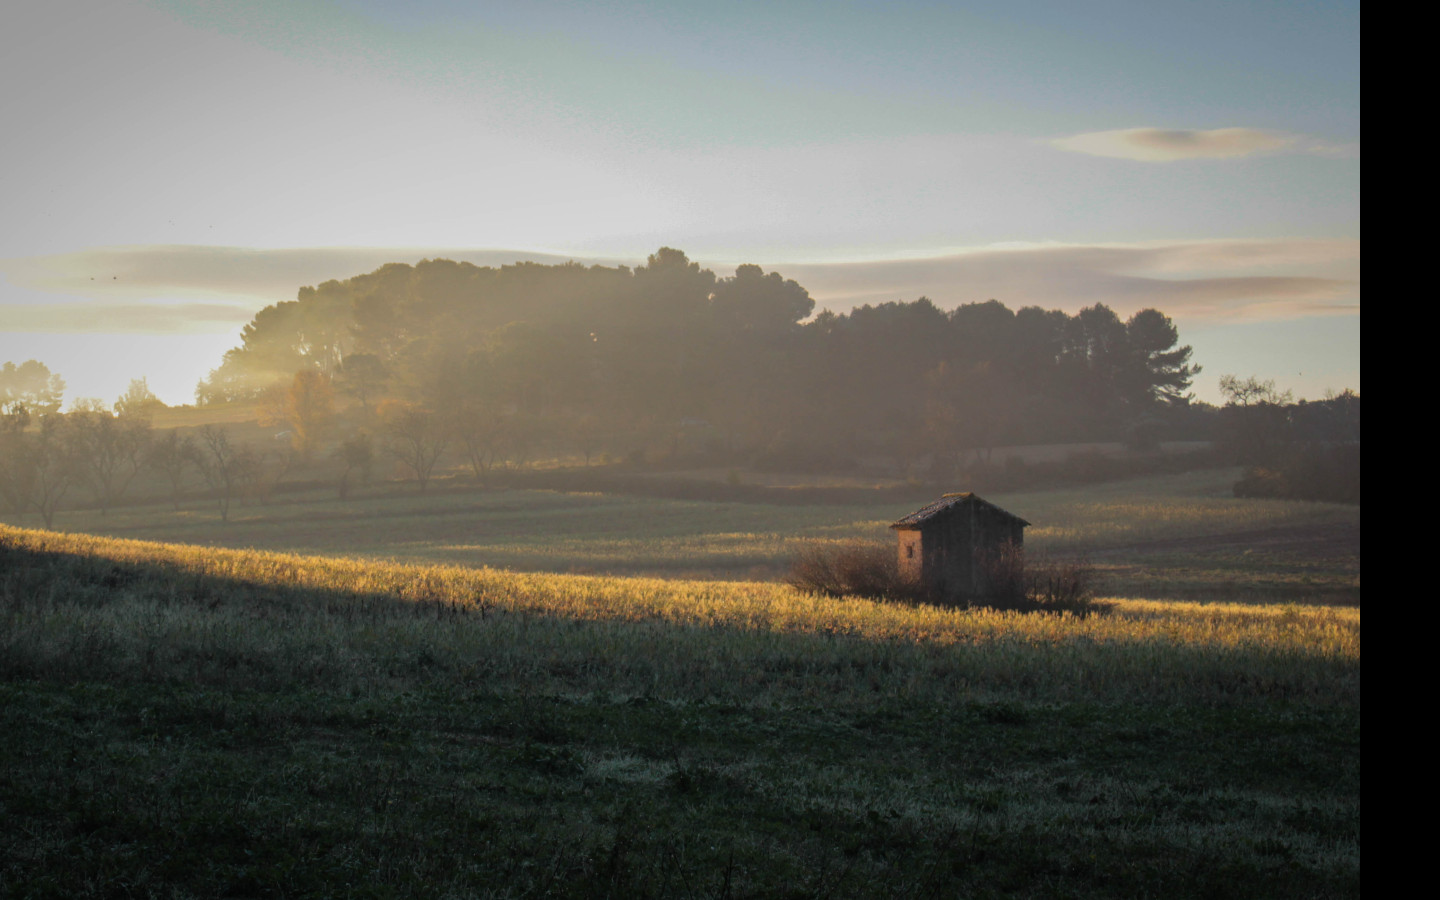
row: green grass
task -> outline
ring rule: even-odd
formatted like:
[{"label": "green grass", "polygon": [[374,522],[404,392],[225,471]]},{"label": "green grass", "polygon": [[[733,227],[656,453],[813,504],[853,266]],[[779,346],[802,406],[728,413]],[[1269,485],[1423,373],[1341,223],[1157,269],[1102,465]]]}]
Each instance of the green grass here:
[{"label": "green grass", "polygon": [[777,585],[511,573],[463,567],[421,567],[0,530],[0,882],[0,894],[18,896],[608,896],[1347,897],[1359,895],[1359,609],[1117,600],[1112,614],[1079,618],[904,607],[807,596]]},{"label": "green grass", "polygon": [[1182,710],[964,702],[872,714],[836,702],[786,708],[607,696],[516,695],[450,684],[366,697],[312,690],[266,693],[167,685],[22,684],[0,686],[7,734],[2,795],[7,822],[0,891],[17,895],[380,896],[999,896],[1338,897],[1359,895],[1358,722],[1339,713]]},{"label": "green grass", "polygon": [[[453,488],[419,496],[399,485],[370,487],[359,497],[343,503],[326,490],[277,495],[271,503],[237,505],[223,524],[213,504],[192,500],[177,514],[166,504],[127,505],[104,516],[93,510],[63,511],[55,525],[64,530],[122,537],[395,561],[501,567],[523,571],[643,575],[680,579],[775,580],[783,577],[800,546],[810,541],[894,541],[887,525],[914,507],[891,500],[855,505],[809,505],[687,501],[599,494]],[[1341,505],[1233,498],[1230,492],[1237,470],[1214,470],[1073,488],[997,495],[988,498],[1030,520],[1026,546],[1035,552],[1089,556],[1103,576],[1103,591],[1120,596],[1230,600],[1359,602],[1359,508]],[[1326,533],[1338,529],[1336,544],[1312,552],[1303,540],[1267,549],[1261,535]]]}]

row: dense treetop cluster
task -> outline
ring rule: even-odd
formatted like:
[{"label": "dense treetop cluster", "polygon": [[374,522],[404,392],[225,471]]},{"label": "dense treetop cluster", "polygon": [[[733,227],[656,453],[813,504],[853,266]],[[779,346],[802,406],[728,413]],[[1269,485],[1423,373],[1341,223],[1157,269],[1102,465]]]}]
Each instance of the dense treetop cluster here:
[{"label": "dense treetop cluster", "polygon": [[384,266],[371,273],[301,289],[296,300],[267,307],[243,330],[242,341],[196,390],[201,404],[255,396],[301,371],[319,371],[366,406],[400,399],[453,419],[522,417],[560,427],[599,427],[609,431],[699,422],[715,429],[730,448],[821,442],[845,451],[879,443],[979,447],[1014,441],[1112,438],[1128,427],[1185,405],[1196,367],[1168,316],[1149,308],[1124,320],[1103,304],[1071,314],[1032,306],[1013,311],[995,299],[944,311],[926,298],[862,306],[847,313],[819,312],[804,286],[748,264],[721,278],[672,248],[662,248],[638,268],[520,263],[494,268],[440,259]]},{"label": "dense treetop cluster", "polygon": [[47,526],[76,487],[103,512],[122,499],[144,470],[177,507],[198,476],[226,518],[232,497],[267,497],[287,474],[327,464],[343,498],[355,479],[365,483],[380,459],[389,459],[422,490],[443,465],[467,467],[479,482],[537,459],[696,459],[736,466],[817,472],[847,470],[875,460],[888,472],[945,481],[991,469],[991,449],[1004,445],[1123,440],[1135,450],[1153,449],[1166,436],[1216,441],[1221,462],[1251,466],[1239,489],[1263,495],[1358,501],[1359,394],[1348,393],[1300,403],[1258,378],[1221,377],[1224,409],[1192,401],[1188,389],[1198,370],[1169,317],[1150,308],[1123,319],[1100,303],[1072,314],[987,300],[944,311],[926,298],[861,306],[844,314],[820,311],[801,284],[750,264],[722,278],[668,247],[637,268],[523,263],[492,269],[438,258],[301,289],[296,300],[262,309],[196,393],[201,405],[254,400],[252,426],[270,431],[263,442],[236,438],[223,425],[151,430],[152,417],[163,405],[140,378],[112,405],[82,398],[61,413],[65,382],[36,359],[0,367],[0,506],[15,513],[38,512]]}]

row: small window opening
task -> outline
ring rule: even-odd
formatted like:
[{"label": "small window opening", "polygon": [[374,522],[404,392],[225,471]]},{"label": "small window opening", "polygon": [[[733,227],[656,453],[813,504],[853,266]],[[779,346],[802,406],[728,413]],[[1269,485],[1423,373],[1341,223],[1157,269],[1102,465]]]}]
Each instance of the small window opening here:
[{"label": "small window opening", "polygon": [[914,545],[906,545],[906,553],[907,559],[913,559],[914,555]]}]

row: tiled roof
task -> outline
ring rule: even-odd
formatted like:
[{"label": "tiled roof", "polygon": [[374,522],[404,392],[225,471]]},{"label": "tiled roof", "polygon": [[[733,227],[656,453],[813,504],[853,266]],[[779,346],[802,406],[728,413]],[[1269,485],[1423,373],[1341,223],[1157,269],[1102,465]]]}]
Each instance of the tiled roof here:
[{"label": "tiled roof", "polygon": [[889,527],[896,528],[909,528],[921,525],[942,512],[967,503],[976,503],[1016,520],[1028,527],[1030,523],[970,492],[947,493],[939,499],[896,521]]}]

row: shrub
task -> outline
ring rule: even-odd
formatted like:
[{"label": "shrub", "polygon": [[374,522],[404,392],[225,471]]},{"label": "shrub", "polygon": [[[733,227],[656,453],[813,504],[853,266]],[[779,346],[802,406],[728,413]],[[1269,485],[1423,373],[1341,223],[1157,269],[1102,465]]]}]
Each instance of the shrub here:
[{"label": "shrub", "polygon": [[1104,611],[1107,607],[1095,600],[1093,566],[1083,559],[1053,559],[1044,555],[1027,557],[1022,547],[1008,543],[983,561],[990,590],[989,597],[975,605],[1008,610],[1046,612],[1071,612],[1081,616]]},{"label": "shrub", "polygon": [[1358,444],[1298,444],[1281,456],[1276,464],[1266,467],[1250,467],[1232,489],[1236,497],[1308,500],[1360,504],[1360,449]]},{"label": "shrub", "polygon": [[883,544],[854,542],[836,547],[812,545],[802,550],[795,559],[787,583],[799,589],[835,597],[858,596],[884,600],[915,600],[915,587],[900,579],[895,548]]},{"label": "shrub", "polygon": [[[972,605],[1027,612],[1071,612],[1082,616],[1108,608],[1094,599],[1094,568],[1080,559],[1053,560],[1044,556],[1027,560],[1022,548],[1009,543],[983,561],[990,589],[989,597]],[[834,547],[811,545],[800,552],[795,559],[787,583],[799,589],[835,597],[858,596],[879,600],[955,605],[953,599],[934,596],[924,586],[901,578],[895,548],[889,545],[857,542]]]}]

